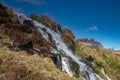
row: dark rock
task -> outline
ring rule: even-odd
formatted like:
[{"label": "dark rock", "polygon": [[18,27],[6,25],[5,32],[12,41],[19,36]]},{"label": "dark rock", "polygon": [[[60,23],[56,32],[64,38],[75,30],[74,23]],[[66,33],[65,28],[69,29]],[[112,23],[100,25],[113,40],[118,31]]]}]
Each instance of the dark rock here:
[{"label": "dark rock", "polygon": [[80,68],[79,64],[74,61],[70,58],[69,59],[70,67],[74,76],[78,78],[79,77],[81,76],[79,76],[80,72]]},{"label": "dark rock", "polygon": [[72,46],[68,46],[69,50],[71,50],[74,54],[75,52],[75,46],[73,44]]},{"label": "dark rock", "polygon": [[54,42],[51,35],[48,33],[47,33],[50,41],[53,42]]},{"label": "dark rock", "polygon": [[43,28],[41,29],[45,32],[47,32],[47,29]]},{"label": "dark rock", "polygon": [[86,71],[82,71],[81,74],[86,80],[90,80],[90,77],[88,72]]},{"label": "dark rock", "polygon": [[33,22],[30,20],[24,20],[23,23],[28,25],[33,26]]},{"label": "dark rock", "polygon": [[57,25],[59,26],[58,29],[60,32],[62,29],[60,24]]},{"label": "dark rock", "polygon": [[18,19],[17,20],[17,15],[14,14],[12,10],[12,9],[9,8],[4,6],[4,5],[0,3],[0,24],[7,23],[16,23]]},{"label": "dark rock", "polygon": [[6,7],[5,7],[1,2],[0,4],[0,8],[3,9],[8,8]]},{"label": "dark rock", "polygon": [[0,47],[2,47],[3,43],[1,35],[0,38]]},{"label": "dark rock", "polygon": [[92,56],[90,56],[86,58],[87,60],[92,61],[94,60]]},{"label": "dark rock", "polygon": [[30,41],[26,39],[21,39],[19,40],[15,40],[13,43],[14,48],[15,47],[19,47],[19,48],[24,50],[33,49],[33,46],[32,41]]},{"label": "dark rock", "polygon": [[53,54],[51,57],[51,58],[58,69],[62,70],[62,65],[61,54]]}]

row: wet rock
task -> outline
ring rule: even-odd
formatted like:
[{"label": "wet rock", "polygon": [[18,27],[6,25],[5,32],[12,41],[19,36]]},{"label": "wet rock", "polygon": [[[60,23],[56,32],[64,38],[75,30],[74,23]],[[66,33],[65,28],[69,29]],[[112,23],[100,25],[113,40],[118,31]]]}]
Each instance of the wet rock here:
[{"label": "wet rock", "polygon": [[24,20],[23,23],[28,25],[33,26],[33,22],[30,20]]},{"label": "wet rock", "polygon": [[52,42],[54,42],[51,35],[48,33],[49,40]]},{"label": "wet rock", "polygon": [[90,80],[90,77],[88,72],[86,71],[82,71],[81,74],[86,80]]},{"label": "wet rock", "polygon": [[51,58],[55,64],[58,69],[62,70],[62,65],[61,54],[53,54]]},{"label": "wet rock", "polygon": [[74,61],[70,58],[69,59],[70,67],[74,76],[78,78],[79,76],[80,78],[79,73],[80,75],[80,69],[79,64]]}]

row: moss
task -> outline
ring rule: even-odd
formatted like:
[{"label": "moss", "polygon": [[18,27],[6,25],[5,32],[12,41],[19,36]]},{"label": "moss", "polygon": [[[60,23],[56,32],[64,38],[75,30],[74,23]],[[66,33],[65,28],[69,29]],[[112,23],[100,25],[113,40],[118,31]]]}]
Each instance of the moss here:
[{"label": "moss", "polygon": [[101,72],[98,68],[94,67],[91,68],[96,72],[94,73],[97,73],[103,80],[107,80],[107,79]]},{"label": "moss", "polygon": [[81,76],[79,76],[80,72],[79,74],[80,70],[79,68],[80,68],[78,64],[72,60],[68,61],[70,62],[70,67],[75,77],[77,77],[77,78]]}]

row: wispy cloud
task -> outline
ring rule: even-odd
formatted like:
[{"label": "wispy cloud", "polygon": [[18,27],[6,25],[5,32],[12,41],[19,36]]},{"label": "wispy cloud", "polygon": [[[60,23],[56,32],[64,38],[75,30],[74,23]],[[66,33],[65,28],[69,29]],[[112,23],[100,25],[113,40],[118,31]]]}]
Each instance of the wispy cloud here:
[{"label": "wispy cloud", "polygon": [[44,0],[16,0],[19,2],[26,2],[34,5],[38,5],[45,4],[47,2]]},{"label": "wispy cloud", "polygon": [[11,8],[16,12],[22,13],[23,11],[23,9],[21,8]]},{"label": "wispy cloud", "polygon": [[98,31],[98,28],[95,26],[94,26],[87,28],[86,31]]},{"label": "wispy cloud", "polygon": [[13,11],[18,12],[23,12],[23,9],[21,8],[17,8],[6,4],[5,1],[6,0],[1,0],[1,3],[6,6],[13,10]]}]

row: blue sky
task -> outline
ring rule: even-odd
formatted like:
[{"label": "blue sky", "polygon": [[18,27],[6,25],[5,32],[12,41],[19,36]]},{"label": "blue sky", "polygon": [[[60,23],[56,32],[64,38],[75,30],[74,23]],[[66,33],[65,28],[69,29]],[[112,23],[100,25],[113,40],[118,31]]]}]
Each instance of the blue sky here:
[{"label": "blue sky", "polygon": [[100,41],[103,45],[104,47],[109,48],[113,48],[117,50],[120,49],[120,11],[120,0],[0,0],[0,2],[1,2],[11,7],[15,10],[19,12],[21,12],[27,15],[28,16],[33,13],[36,13],[40,15],[44,14],[48,14],[55,20],[62,25],[63,28],[69,28],[73,32],[76,37],[76,39],[81,38],[93,38],[98,41]]}]

